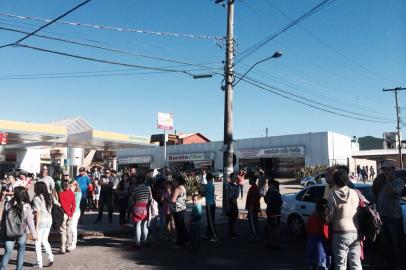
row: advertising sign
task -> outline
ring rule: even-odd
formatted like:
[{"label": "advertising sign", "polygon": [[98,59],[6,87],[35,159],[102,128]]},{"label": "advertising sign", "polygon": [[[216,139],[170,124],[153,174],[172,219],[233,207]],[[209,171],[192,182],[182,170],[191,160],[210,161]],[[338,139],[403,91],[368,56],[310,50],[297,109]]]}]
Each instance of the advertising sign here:
[{"label": "advertising sign", "polygon": [[170,155],[168,156],[168,160],[171,162],[181,162],[194,161],[209,160],[213,160],[214,156],[214,154],[212,153],[191,153],[189,154],[182,154]]},{"label": "advertising sign", "polygon": [[174,115],[171,113],[164,113],[158,112],[158,121],[157,125],[158,129],[168,130],[172,130],[173,129],[173,125]]},{"label": "advertising sign", "polygon": [[122,158],[118,159],[118,163],[121,164],[138,164],[151,163],[152,161],[152,156],[135,156],[137,157],[132,157]]},{"label": "advertising sign", "polygon": [[248,149],[237,151],[237,156],[242,159],[257,158],[277,157],[281,157],[304,156],[305,154],[305,147],[303,146],[292,146],[288,147],[277,147],[266,149]]},{"label": "advertising sign", "polygon": [[0,132],[0,145],[6,145],[7,143],[8,133],[4,132]]}]

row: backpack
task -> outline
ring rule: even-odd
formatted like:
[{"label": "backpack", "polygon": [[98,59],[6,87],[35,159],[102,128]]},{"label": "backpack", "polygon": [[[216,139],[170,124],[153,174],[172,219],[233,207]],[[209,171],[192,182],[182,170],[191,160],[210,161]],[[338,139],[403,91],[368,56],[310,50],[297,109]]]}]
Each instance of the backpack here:
[{"label": "backpack", "polygon": [[18,208],[14,206],[11,206],[6,212],[5,228],[6,230],[6,237],[10,239],[14,239],[21,236],[25,233],[25,218],[24,209],[20,214]]},{"label": "backpack", "polygon": [[377,235],[379,235],[382,229],[382,222],[380,218],[379,214],[373,206],[366,203],[359,191],[356,190],[359,197],[360,197],[360,202],[356,214],[356,219],[358,222],[358,234],[360,239],[362,240],[365,238],[370,241],[375,242]]},{"label": "backpack", "polygon": [[55,204],[54,203],[51,211],[52,219],[52,225],[51,227],[55,230],[59,230],[63,222],[64,218],[64,210],[59,206]]}]

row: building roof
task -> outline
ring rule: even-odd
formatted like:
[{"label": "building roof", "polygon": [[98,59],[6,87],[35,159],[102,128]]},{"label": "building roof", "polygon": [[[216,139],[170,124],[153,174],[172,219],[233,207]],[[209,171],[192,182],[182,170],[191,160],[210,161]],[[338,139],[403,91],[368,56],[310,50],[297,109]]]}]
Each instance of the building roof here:
[{"label": "building roof", "polygon": [[177,134],[178,138],[180,139],[184,139],[195,135],[199,136],[208,142],[210,142],[210,140],[206,137],[201,134],[202,133],[179,133],[181,134]]}]

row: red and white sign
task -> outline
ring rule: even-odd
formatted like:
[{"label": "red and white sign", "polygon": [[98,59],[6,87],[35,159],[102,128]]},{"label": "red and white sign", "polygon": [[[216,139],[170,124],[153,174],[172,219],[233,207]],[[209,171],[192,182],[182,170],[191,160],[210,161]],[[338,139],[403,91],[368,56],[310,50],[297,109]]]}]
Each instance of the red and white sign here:
[{"label": "red and white sign", "polygon": [[7,144],[8,133],[4,132],[0,132],[0,145],[4,145]]},{"label": "red and white sign", "polygon": [[158,112],[158,124],[157,122],[158,129],[169,130],[173,130],[173,125],[174,117],[173,113],[162,113]]}]

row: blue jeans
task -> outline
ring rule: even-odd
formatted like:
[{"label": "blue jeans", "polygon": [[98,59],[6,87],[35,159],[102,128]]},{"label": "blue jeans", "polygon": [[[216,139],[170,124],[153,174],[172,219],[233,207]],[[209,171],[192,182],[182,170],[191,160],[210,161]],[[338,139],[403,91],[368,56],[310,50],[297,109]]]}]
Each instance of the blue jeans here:
[{"label": "blue jeans", "polygon": [[405,259],[403,258],[404,246],[403,223],[402,218],[393,218],[381,216],[381,218],[383,225],[382,235],[383,239],[385,259],[389,265],[394,268],[397,266],[405,266]]},{"label": "blue jeans", "polygon": [[14,248],[15,243],[17,240],[18,250],[17,248],[18,253],[17,258],[16,269],[19,270],[23,269],[24,258],[25,254],[26,240],[27,234],[23,234],[23,235],[15,239],[11,240],[6,240],[4,244],[4,249],[5,249],[0,270],[6,270],[10,259],[10,256]]}]

